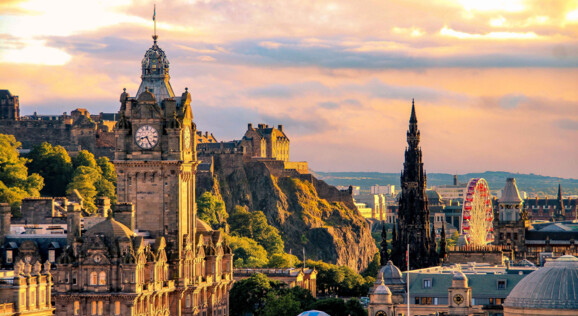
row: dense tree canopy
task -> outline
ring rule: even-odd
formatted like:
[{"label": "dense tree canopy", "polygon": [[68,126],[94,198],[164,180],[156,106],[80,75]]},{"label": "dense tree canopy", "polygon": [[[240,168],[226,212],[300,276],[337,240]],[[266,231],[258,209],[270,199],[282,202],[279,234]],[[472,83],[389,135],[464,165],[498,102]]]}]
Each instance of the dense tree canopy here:
[{"label": "dense tree canopy", "polygon": [[71,158],[65,149],[61,146],[53,146],[46,142],[34,147],[28,155],[29,160],[27,164],[30,171],[41,175],[44,179],[45,185],[41,192],[43,195],[52,196],[65,196],[66,192],[66,187],[71,179],[73,170]]},{"label": "dense tree canopy", "polygon": [[288,288],[286,284],[271,280],[265,274],[257,273],[246,279],[235,282],[230,292],[230,315],[234,316],[239,315],[252,314],[258,316],[294,316],[308,309],[316,301],[309,291],[300,287]]},{"label": "dense tree canopy", "polygon": [[255,313],[255,315],[259,315],[266,302],[266,297],[268,293],[272,288],[272,283],[266,275],[260,273],[256,273],[247,279],[235,282],[230,292],[230,312],[231,316],[243,315],[247,313]]},{"label": "dense tree canopy", "polygon": [[306,266],[310,268],[314,268],[318,271],[317,278],[317,290],[325,295],[354,296],[365,296],[369,292],[369,288],[375,280],[375,278],[371,276],[365,278],[350,268],[345,266],[339,266],[319,261],[307,260]]},{"label": "dense tree canopy", "polygon": [[28,197],[40,196],[40,191],[44,185],[44,181],[42,177],[35,173],[29,175],[26,165],[27,160],[19,156],[18,148],[22,145],[11,135],[6,135],[0,134],[0,202],[5,203],[10,203],[13,210],[18,209],[23,198]]},{"label": "dense tree canopy", "polygon": [[232,212],[228,222],[230,226],[230,233],[234,235],[251,238],[264,247],[268,254],[270,255],[283,253],[284,247],[284,243],[279,233],[278,229],[268,224],[267,219],[263,212],[259,211],[251,212],[240,206],[236,206]]},{"label": "dense tree canopy", "polygon": [[84,207],[90,213],[94,212],[96,208],[94,204],[96,197],[106,197],[110,198],[112,203],[116,203],[116,191],[115,187],[116,179],[116,173],[113,164],[105,157],[98,158],[98,163],[93,154],[85,150],[81,150],[72,160],[72,164],[75,169],[73,173],[71,181],[68,183],[66,192],[69,194],[74,190],[78,190],[84,199]]},{"label": "dense tree canopy", "polygon": [[238,236],[229,236],[225,235],[226,240],[233,252],[234,256],[234,267],[238,268],[251,267],[256,268],[265,266],[268,262],[267,254],[266,250],[251,238]]},{"label": "dense tree canopy", "polygon": [[211,225],[215,229],[225,227],[228,216],[228,214],[226,211],[224,202],[219,198],[210,192],[204,192],[201,196],[197,198],[197,214],[200,219],[206,222]]}]

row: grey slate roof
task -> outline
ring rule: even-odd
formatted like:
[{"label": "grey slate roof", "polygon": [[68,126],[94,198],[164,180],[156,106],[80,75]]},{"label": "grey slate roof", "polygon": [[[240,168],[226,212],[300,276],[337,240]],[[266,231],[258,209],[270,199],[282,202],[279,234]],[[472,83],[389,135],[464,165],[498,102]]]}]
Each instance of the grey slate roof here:
[{"label": "grey slate roof", "polygon": [[537,309],[578,309],[578,258],[567,255],[546,263],[544,267],[530,274],[525,278],[515,287],[507,298],[504,305],[510,307]]},{"label": "grey slate roof", "polygon": [[500,202],[511,203],[519,203],[523,201],[520,197],[516,183],[515,178],[508,178],[506,182],[506,184],[502,193],[502,197],[500,198]]}]

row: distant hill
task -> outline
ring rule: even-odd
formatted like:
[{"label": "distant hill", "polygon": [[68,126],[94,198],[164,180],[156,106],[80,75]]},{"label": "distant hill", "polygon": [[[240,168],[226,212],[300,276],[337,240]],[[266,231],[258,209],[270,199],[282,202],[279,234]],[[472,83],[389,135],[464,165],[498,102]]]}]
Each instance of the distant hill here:
[{"label": "distant hill", "polygon": [[[484,178],[488,183],[491,189],[500,189],[504,187],[507,178],[511,177],[515,178],[519,189],[528,192],[529,194],[534,193],[540,196],[549,195],[556,195],[559,182],[561,184],[564,195],[578,195],[578,179],[573,179],[543,176],[532,174],[527,174],[513,173],[498,171],[487,171],[482,173],[471,173],[458,175],[458,182],[466,182],[473,178]],[[358,172],[324,172],[316,171],[315,173],[318,178],[332,185],[341,185],[346,186],[351,185],[360,186],[367,189],[371,186],[378,184],[381,185],[391,184],[400,187],[400,173]],[[427,173],[428,187],[453,183],[453,175],[445,173]]]}]

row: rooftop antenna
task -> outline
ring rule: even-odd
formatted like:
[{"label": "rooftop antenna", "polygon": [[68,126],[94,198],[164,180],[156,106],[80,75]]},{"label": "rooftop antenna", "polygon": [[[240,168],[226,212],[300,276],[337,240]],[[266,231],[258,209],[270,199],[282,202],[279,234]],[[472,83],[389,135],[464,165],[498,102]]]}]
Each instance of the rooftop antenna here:
[{"label": "rooftop antenna", "polygon": [[154,4],[154,10],[152,20],[153,18],[154,26],[154,33],[153,37],[154,43],[155,45],[157,42],[158,36],[156,34],[156,4]]}]

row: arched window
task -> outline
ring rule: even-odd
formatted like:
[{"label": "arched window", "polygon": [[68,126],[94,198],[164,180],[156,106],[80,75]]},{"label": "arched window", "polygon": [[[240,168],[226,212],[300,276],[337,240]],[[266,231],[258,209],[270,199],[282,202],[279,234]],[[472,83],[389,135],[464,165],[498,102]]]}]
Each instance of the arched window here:
[{"label": "arched window", "polygon": [[99,285],[106,285],[106,272],[102,271],[99,274]]},{"label": "arched window", "polygon": [[97,285],[98,283],[98,279],[97,272],[91,272],[90,275],[90,283],[88,284],[93,285]]},{"label": "arched window", "polygon": [[96,301],[92,301],[91,304],[91,315],[96,315],[97,309],[97,303]]},{"label": "arched window", "polygon": [[74,315],[79,315],[80,313],[80,305],[79,301],[74,301]]},{"label": "arched window", "polygon": [[104,313],[103,301],[98,301],[98,315],[103,315]]}]

